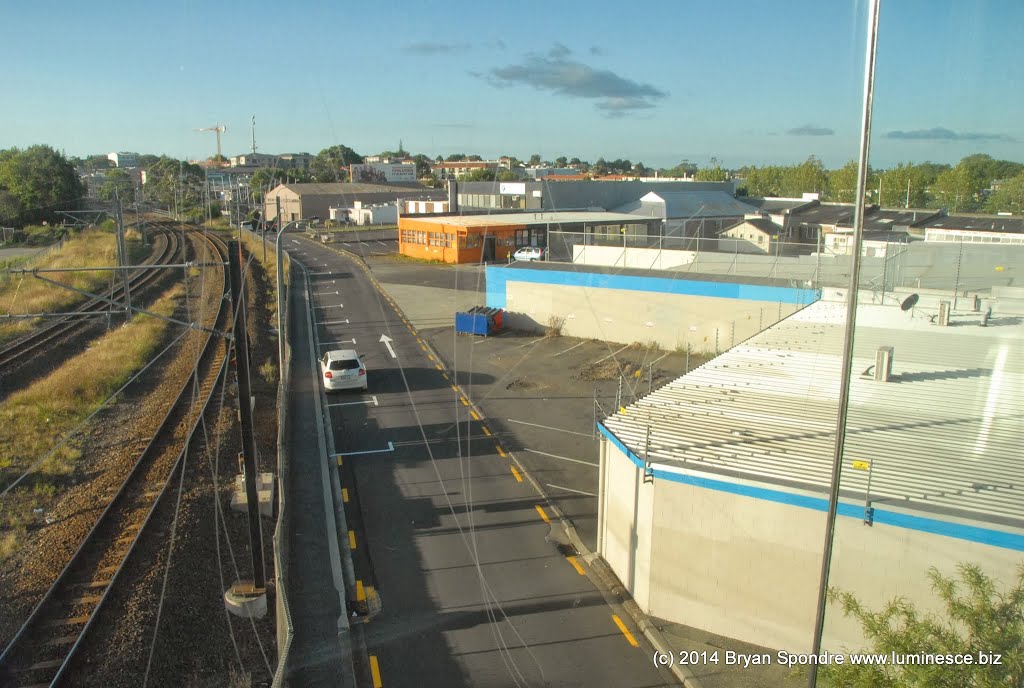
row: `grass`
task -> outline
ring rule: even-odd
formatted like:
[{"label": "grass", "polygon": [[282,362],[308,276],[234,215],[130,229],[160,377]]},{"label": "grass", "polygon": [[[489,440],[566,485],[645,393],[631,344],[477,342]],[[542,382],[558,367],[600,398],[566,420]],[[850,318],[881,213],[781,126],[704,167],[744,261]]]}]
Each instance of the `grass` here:
[{"label": "grass", "polygon": [[[268,296],[267,308],[269,312],[270,323],[276,323],[277,309],[277,292],[276,275],[277,265],[275,245],[268,241],[266,248],[266,262],[263,261],[263,243],[261,239],[249,233],[242,232],[242,242],[245,247],[262,266],[267,280]],[[283,267],[283,281],[287,285],[290,273],[290,263],[286,255]]]},{"label": "grass", "polygon": [[[83,297],[75,292],[48,284],[29,275],[0,275],[0,312],[16,315],[59,311],[81,301]],[[115,235],[99,230],[83,232],[66,240],[62,247],[33,258],[24,268],[62,268],[116,265]],[[108,271],[82,271],[45,274],[47,278],[79,289],[96,293],[110,287],[112,273]],[[6,321],[0,329],[0,342],[16,338],[34,327],[37,319]],[[136,262],[142,253],[140,235],[131,229],[126,234],[131,261]]]},{"label": "grass", "polygon": [[[0,445],[6,449],[0,459],[0,489],[6,487],[32,463],[52,449],[56,439],[68,434],[150,360],[164,340],[169,324],[165,321],[137,314],[130,322],[98,339],[88,350],[64,362],[47,376],[25,389],[14,393],[0,405]],[[5,508],[0,513],[0,561],[12,552],[20,536],[37,517],[36,509],[45,509],[75,470],[79,452],[70,442],[57,450],[10,494],[5,497]],[[149,310],[168,317],[174,312],[183,293],[181,287],[174,287],[164,294]]]}]

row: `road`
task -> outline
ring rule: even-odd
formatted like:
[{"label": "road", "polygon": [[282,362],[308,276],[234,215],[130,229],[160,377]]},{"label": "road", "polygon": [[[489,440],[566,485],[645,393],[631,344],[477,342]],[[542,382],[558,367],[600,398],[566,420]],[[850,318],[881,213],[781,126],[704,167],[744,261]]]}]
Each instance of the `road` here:
[{"label": "road", "polygon": [[[584,562],[564,556],[547,537],[551,531],[550,508],[540,495],[516,473],[485,419],[479,416],[440,363],[357,262],[307,240],[288,235],[285,246],[311,270],[317,353],[336,348],[357,348],[369,368],[369,391],[332,394],[328,400],[330,426],[343,493],[350,547],[359,595],[379,596],[381,610],[364,626],[367,663],[360,668],[375,686],[449,686],[572,685],[654,686],[673,682],[652,666],[652,650],[621,609],[614,608],[586,574]],[[470,388],[488,374],[468,371],[457,382]]]}]

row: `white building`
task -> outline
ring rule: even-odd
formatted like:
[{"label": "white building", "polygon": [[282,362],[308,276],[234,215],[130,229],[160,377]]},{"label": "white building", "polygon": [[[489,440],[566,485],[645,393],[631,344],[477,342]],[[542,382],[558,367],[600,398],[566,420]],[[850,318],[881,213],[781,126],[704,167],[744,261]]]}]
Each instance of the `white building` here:
[{"label": "white building", "polygon": [[115,167],[122,168],[135,168],[139,166],[139,156],[137,153],[127,152],[112,152],[107,154],[107,158],[113,163]]},{"label": "white building", "polygon": [[[809,652],[813,636],[833,454],[845,316],[844,304],[818,301],[600,422],[598,550],[645,613],[765,647],[794,652]],[[912,313],[890,305],[859,307],[847,428],[829,586],[853,593],[868,609],[877,610],[899,595],[925,613],[944,613],[926,579],[929,566],[950,577],[959,563],[971,562],[1007,586],[1024,558],[1024,465],[1019,461],[1020,412],[1024,398],[1024,327],[998,313],[988,327],[980,327],[981,312],[959,312],[955,328],[937,326],[928,315],[938,309],[924,297]],[[862,628],[833,605],[827,614],[823,651],[863,648]],[[875,380],[879,348],[893,347],[890,381]]]}]

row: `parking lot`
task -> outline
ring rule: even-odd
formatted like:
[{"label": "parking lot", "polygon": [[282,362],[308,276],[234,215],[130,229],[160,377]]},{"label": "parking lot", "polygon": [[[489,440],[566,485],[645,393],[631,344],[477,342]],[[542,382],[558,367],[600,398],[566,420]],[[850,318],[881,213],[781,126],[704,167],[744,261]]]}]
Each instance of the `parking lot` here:
[{"label": "parking lot", "polygon": [[625,345],[560,336],[556,333],[501,332],[495,336],[455,335],[454,326],[455,312],[484,304],[483,267],[476,265],[444,266],[401,263],[387,257],[366,256],[372,272],[436,352],[515,457],[575,527],[584,545],[593,551],[596,547],[598,466],[599,443],[595,431],[596,421],[613,412],[617,404],[626,405],[704,361],[680,351],[665,351],[638,343]]}]

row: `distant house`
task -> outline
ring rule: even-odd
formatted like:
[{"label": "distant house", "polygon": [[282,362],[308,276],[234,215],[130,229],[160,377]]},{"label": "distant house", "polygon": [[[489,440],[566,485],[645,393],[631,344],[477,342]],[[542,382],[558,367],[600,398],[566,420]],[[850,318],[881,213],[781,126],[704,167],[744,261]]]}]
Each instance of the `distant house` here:
[{"label": "distant house", "polygon": [[719,232],[718,251],[765,255],[778,255],[783,252],[786,245],[782,240],[784,229],[770,218],[759,214],[745,216],[743,221]]}]

